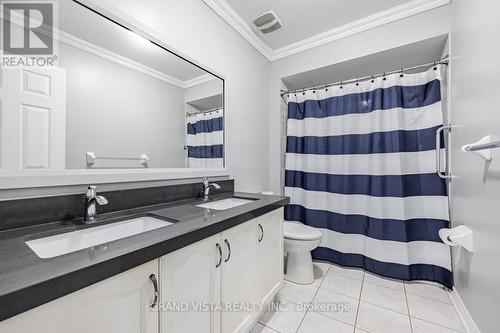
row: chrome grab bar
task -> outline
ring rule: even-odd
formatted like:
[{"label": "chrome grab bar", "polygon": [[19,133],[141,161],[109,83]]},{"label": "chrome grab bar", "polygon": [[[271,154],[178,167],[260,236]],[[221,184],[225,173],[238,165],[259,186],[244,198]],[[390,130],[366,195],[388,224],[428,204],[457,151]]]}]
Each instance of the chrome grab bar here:
[{"label": "chrome grab bar", "polygon": [[[444,125],[437,129],[436,134],[436,172],[440,178],[445,179],[449,179],[453,178],[453,176],[445,173],[441,172],[441,133],[445,130],[450,130],[454,126],[450,125]],[[448,162],[447,158],[445,162]],[[446,147],[445,150],[446,152]]]}]

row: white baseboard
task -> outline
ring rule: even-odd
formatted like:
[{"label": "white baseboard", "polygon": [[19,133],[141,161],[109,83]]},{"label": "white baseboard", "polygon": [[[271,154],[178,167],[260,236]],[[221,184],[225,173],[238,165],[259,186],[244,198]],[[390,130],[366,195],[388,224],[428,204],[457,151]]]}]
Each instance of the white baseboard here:
[{"label": "white baseboard", "polygon": [[454,306],[457,311],[462,323],[466,333],[480,333],[480,331],[466,307],[464,303],[456,289],[450,291],[451,300]]}]

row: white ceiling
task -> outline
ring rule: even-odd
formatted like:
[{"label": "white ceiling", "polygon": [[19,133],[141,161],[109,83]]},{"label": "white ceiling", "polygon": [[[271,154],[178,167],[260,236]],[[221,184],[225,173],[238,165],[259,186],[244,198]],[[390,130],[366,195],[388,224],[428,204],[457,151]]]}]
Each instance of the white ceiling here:
[{"label": "white ceiling", "polygon": [[281,29],[266,35],[254,29],[256,35],[272,49],[278,49],[311,37],[329,30],[343,26],[353,22],[384,11],[397,6],[410,2],[410,0],[289,0],[226,0],[227,4],[251,27],[254,18],[263,13],[272,10],[279,16],[283,24]]},{"label": "white ceiling", "polygon": [[223,103],[223,95],[221,94],[217,94],[219,95],[215,95],[188,102],[186,103],[194,107],[199,110],[207,110],[222,107]]},{"label": "white ceiling", "polygon": [[207,74],[205,71],[177,56],[151,43],[147,40],[74,2],[69,0],[61,0],[59,3],[59,29],[64,32],[121,56],[136,62],[180,81],[183,82],[199,78]]}]

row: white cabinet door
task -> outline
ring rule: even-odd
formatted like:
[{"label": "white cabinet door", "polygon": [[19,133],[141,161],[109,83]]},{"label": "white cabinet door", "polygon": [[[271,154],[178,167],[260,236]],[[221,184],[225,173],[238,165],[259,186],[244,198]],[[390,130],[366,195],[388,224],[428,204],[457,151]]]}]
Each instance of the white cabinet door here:
[{"label": "white cabinet door", "polygon": [[65,169],[65,134],[66,112],[66,72],[63,68],[52,67],[48,68],[10,69],[0,69],[0,169]]},{"label": "white cabinet door", "polygon": [[252,300],[253,283],[252,279],[251,268],[253,265],[253,254],[255,243],[254,223],[247,222],[227,230],[221,233],[221,244],[223,244],[223,251],[224,259],[222,264],[221,277],[221,300],[223,309],[221,313],[221,333],[228,333],[238,332],[248,324],[252,313],[248,311],[249,305]]},{"label": "white cabinet door", "polygon": [[209,309],[203,307],[218,304],[220,297],[220,274],[222,262],[220,243],[220,235],[218,234],[171,253],[161,258],[160,266],[161,276],[161,304],[163,308],[160,315],[161,333],[216,333],[220,331],[220,310],[215,308]]},{"label": "white cabinet door", "polygon": [[283,212],[282,208],[261,216],[256,219],[254,223],[255,231],[257,235],[257,242],[255,258],[254,275],[255,285],[254,298],[255,302],[264,302],[269,301],[273,294],[277,292],[281,284],[283,277],[283,232],[282,230]]},{"label": "white cabinet door", "polygon": [[158,277],[158,259],[150,262],[95,284],[4,321],[0,322],[0,333],[24,333],[28,332],[47,333],[87,333],[91,332],[122,333],[153,333],[158,332],[158,313],[149,308],[154,299],[154,290],[150,278],[151,273]]}]

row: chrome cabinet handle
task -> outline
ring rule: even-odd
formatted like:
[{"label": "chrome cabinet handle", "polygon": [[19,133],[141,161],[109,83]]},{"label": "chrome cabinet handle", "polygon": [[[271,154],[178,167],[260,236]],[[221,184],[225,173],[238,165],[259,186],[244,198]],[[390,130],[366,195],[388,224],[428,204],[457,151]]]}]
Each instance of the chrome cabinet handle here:
[{"label": "chrome cabinet handle", "polygon": [[155,308],[157,307],[159,294],[158,289],[158,283],[155,274],[151,274],[149,277],[153,285],[154,291],[154,299],[150,306],[150,308],[154,309]]},{"label": "chrome cabinet handle", "polygon": [[228,255],[226,259],[225,258],[224,262],[228,262],[231,256],[231,248],[229,243],[227,239],[224,240],[224,241],[227,247],[228,251]]},{"label": "chrome cabinet handle", "polygon": [[261,232],[261,234],[258,240],[260,243],[263,240],[264,236],[264,230],[261,224],[259,222],[258,226]]},{"label": "chrome cabinet handle", "polygon": [[221,264],[222,262],[222,251],[221,247],[219,243],[216,243],[216,246],[218,250],[219,254],[219,261],[216,266],[217,269]]}]

